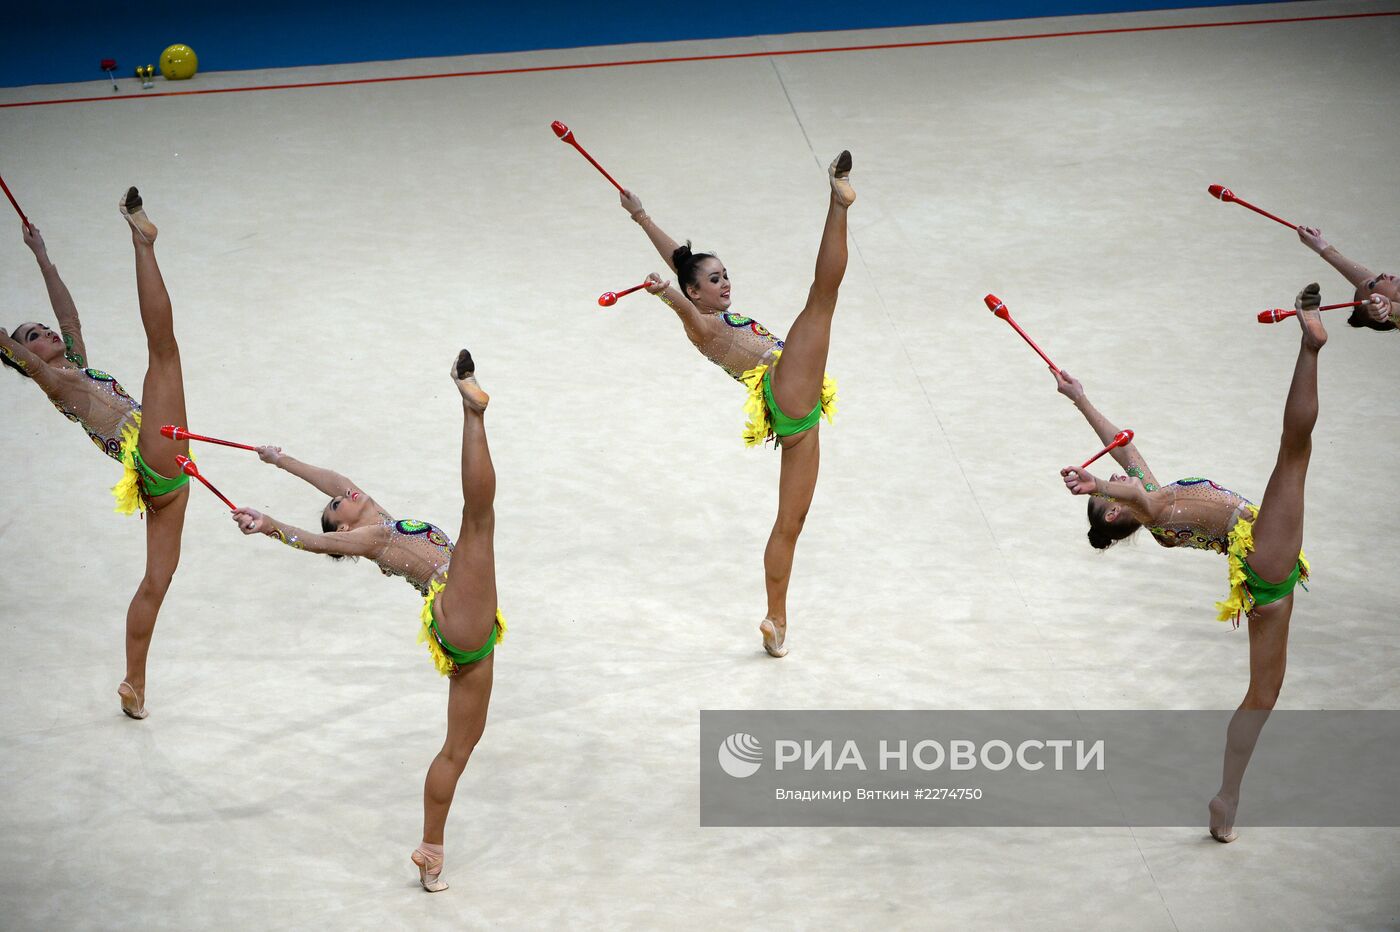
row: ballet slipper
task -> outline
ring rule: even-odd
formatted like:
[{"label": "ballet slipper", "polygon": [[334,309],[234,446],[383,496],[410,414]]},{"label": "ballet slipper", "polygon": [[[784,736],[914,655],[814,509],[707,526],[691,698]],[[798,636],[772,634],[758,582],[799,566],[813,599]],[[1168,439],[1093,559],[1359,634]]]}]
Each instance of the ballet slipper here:
[{"label": "ballet slipper", "polygon": [[760,626],[765,651],[774,658],[782,658],[789,652],[784,645],[786,630],[786,622],[780,628],[774,619],[765,618]]},{"label": "ballet slipper", "polygon": [[146,245],[153,245],[159,231],[143,210],[142,200],[136,187],[130,187],[119,203],[119,211],[135,233]]},{"label": "ballet slipper", "polygon": [[1210,820],[1211,824],[1209,831],[1212,838],[1221,843],[1227,844],[1235,841],[1240,836],[1233,830],[1234,808],[1227,805],[1219,796],[1213,798],[1209,805]]},{"label": "ballet slipper", "polygon": [[484,412],[489,403],[490,397],[478,384],[475,377],[474,363],[468,350],[462,349],[454,362],[452,376],[466,404],[475,411]]},{"label": "ballet slipper", "polygon": [[440,878],[445,858],[441,855],[434,855],[421,847],[412,851],[411,858],[412,862],[417,866],[420,874],[420,882],[425,891],[432,893],[440,892],[448,889],[448,883]]},{"label": "ballet slipper", "polygon": [[133,720],[143,720],[150,714],[145,710],[143,701],[134,688],[127,681],[123,680],[117,689],[123,713]]},{"label": "ballet slipper", "polygon": [[1320,299],[1320,289],[1317,283],[1312,283],[1299,293],[1295,306],[1297,310],[1297,317],[1303,332],[1303,339],[1306,345],[1315,350],[1322,348],[1327,341],[1327,334],[1321,320],[1319,311]]},{"label": "ballet slipper", "polygon": [[837,201],[844,207],[850,207],[856,199],[856,194],[849,181],[849,176],[852,166],[852,158],[849,151],[843,150],[829,166],[829,179],[832,192]]}]

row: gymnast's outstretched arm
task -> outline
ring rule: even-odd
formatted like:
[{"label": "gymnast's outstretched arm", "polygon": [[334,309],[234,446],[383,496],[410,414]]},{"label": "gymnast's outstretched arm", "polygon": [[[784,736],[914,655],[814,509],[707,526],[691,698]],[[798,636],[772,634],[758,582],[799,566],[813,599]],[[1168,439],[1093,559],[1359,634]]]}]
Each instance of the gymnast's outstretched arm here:
[{"label": "gymnast's outstretched arm", "polygon": [[272,446],[261,446],[257,451],[262,461],[276,466],[302,479],[323,493],[332,497],[344,495],[351,491],[364,492],[347,477],[332,470],[304,463],[282,452],[280,447]]},{"label": "gymnast's outstretched arm", "polygon": [[1372,270],[1347,258],[1325,240],[1317,228],[1299,226],[1298,233],[1300,240],[1332,266],[1354,287],[1358,288],[1373,280],[1376,276]]},{"label": "gymnast's outstretched arm", "polygon": [[8,334],[4,329],[0,329],[0,353],[12,364],[34,380],[51,400],[57,401],[61,386],[60,380],[54,370]]},{"label": "gymnast's outstretched arm", "polygon": [[692,343],[698,347],[702,345],[706,335],[705,331],[707,319],[681,291],[655,273],[650,273],[647,278],[646,290],[674,310],[681,321],[688,337]]},{"label": "gymnast's outstretched arm", "polygon": [[47,293],[64,341],[66,354],[78,365],[87,366],[87,354],[81,330],[81,324],[75,303],[67,287],[61,278],[55,265],[49,258],[41,232],[37,227],[31,224],[22,233],[25,244],[32,250],[45,282]]},{"label": "gymnast's outstretched arm", "polygon": [[295,549],[336,556],[375,556],[382,548],[386,539],[385,533],[381,527],[365,527],[343,532],[323,533],[309,532],[277,520],[250,508],[239,508],[231,514],[245,536],[260,533],[271,537]]},{"label": "gymnast's outstretched arm", "polygon": [[620,193],[620,202],[622,207],[627,210],[632,219],[640,226],[672,272],[675,270],[672,257],[679,244],[656,225],[646,212],[637,196],[626,189]]},{"label": "gymnast's outstretched arm", "polygon": [[1106,481],[1096,477],[1081,467],[1067,467],[1060,472],[1067,488],[1073,495],[1094,495],[1112,500],[1123,506],[1141,523],[1149,526],[1159,524],[1161,513],[1171,504],[1168,493],[1161,491],[1148,492],[1141,481],[1135,479]]},{"label": "gymnast's outstretched arm", "polygon": [[[1097,434],[1101,442],[1107,447],[1120,430],[1098,411],[1088,399],[1081,383],[1066,372],[1062,370],[1054,374],[1057,382],[1057,390],[1071,400]],[[1136,468],[1140,472],[1142,481],[1155,487],[1159,484],[1133,442],[1111,451],[1111,455],[1127,472]]]}]

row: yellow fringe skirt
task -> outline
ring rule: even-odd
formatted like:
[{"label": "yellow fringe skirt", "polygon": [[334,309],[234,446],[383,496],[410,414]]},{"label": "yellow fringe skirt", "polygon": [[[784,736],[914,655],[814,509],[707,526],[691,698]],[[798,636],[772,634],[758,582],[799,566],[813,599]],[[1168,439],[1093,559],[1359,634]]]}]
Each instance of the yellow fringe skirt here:
[{"label": "yellow fringe skirt", "polygon": [[818,417],[799,419],[789,417],[768,402],[771,388],[765,388],[766,382],[771,379],[770,369],[776,366],[783,351],[775,351],[771,364],[762,364],[744,372],[741,379],[749,391],[743,408],[748,419],[742,435],[746,446],[756,446],[778,437],[789,436],[811,428],[823,416],[830,424],[836,412],[837,383],[828,375],[824,375]]},{"label": "yellow fringe skirt", "polygon": [[441,676],[451,676],[460,668],[482,660],[494,650],[495,645],[502,641],[507,630],[506,621],[500,609],[496,609],[494,636],[488,639],[484,646],[474,651],[464,651],[450,644],[441,634],[434,617],[433,606],[445,586],[446,573],[439,579],[431,580],[420,615],[420,629],[417,641],[426,644],[435,666]]},{"label": "yellow fringe skirt", "polygon": [[121,442],[119,458],[123,466],[123,474],[120,480],[111,490],[115,503],[115,512],[126,515],[145,511],[146,503],[141,487],[141,476],[136,466],[141,412],[136,410],[121,429]]},{"label": "yellow fringe skirt", "polygon": [[1247,615],[1256,608],[1285,598],[1299,582],[1309,577],[1310,566],[1304,552],[1300,551],[1297,565],[1288,579],[1280,583],[1270,583],[1259,577],[1247,563],[1247,557],[1254,550],[1253,525],[1258,513],[1257,506],[1250,505],[1248,516],[1240,516],[1230,533],[1227,554],[1230,592],[1226,600],[1216,603],[1219,621],[1233,621],[1238,627],[1240,614]]}]

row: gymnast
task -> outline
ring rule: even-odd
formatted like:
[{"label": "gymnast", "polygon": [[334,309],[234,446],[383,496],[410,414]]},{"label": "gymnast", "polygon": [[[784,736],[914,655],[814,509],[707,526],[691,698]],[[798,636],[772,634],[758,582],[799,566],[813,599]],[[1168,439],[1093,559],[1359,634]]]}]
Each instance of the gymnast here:
[{"label": "gymnast", "polygon": [[477,383],[472,356],[464,348],[454,363],[450,374],[462,395],[464,414],[461,460],[461,478],[464,501],[458,547],[438,528],[422,521],[394,518],[350,480],[334,471],[305,464],[268,445],[257,449],[261,459],[302,479],[332,498],[321,512],[322,533],[309,533],[246,507],[232,513],[243,534],[263,533],[295,549],[341,558],[362,556],[372,559],[385,576],[401,576],[424,597],[418,640],[426,645],[439,674],[449,677],[447,739],[429,767],[425,781],[423,841],[411,856],[425,891],[440,892],[449,886],[442,878],[445,824],[458,780],[484,730],[493,679],[494,648],[506,631],[505,619],[498,610],[493,549],[495,478],[483,419],[490,397]]},{"label": "gymnast", "polygon": [[1325,240],[1320,230],[1300,225],[1297,229],[1299,239],[1338,271],[1355,289],[1354,300],[1363,303],[1352,311],[1347,322],[1352,327],[1365,327],[1375,330],[1395,330],[1400,324],[1400,277],[1389,273],[1377,273],[1347,258]]},{"label": "gymnast", "polygon": [[155,623],[180,558],[188,479],[176,463],[176,455],[188,455],[188,443],[162,437],[160,425],[187,422],[179,347],[174,336],[172,308],[153,250],[158,230],[145,213],[137,188],[131,187],[120,201],[118,209],[130,226],[134,248],[139,308],[147,339],[148,367],[142,389],[143,407],[108,373],[90,367],[76,305],[48,254],[38,227],[26,227],[22,236],[38,262],[59,327],[58,333],[37,322],[22,323],[11,335],[0,329],[0,361],[35,382],[63,416],[82,427],[99,450],[123,464],[123,478],[112,490],[121,514],[146,513],[146,571],[128,607],[126,623],[126,674],[118,689],[122,711],[131,719],[145,719],[146,660]]},{"label": "gymnast", "polygon": [[830,192],[828,210],[816,261],[815,275],[805,304],[784,341],[752,319],[731,312],[730,280],[724,264],[713,254],[692,252],[689,243],[679,245],[656,225],[633,192],[623,190],[619,200],[675,274],[677,287],[653,273],[646,288],[674,310],[691,342],[705,356],[747,387],[745,442],[751,447],[773,439],[782,452],[778,512],[764,554],[768,612],[759,626],[767,654],[779,658],[786,654],[787,596],[796,543],[811,503],[819,471],[819,420],[824,415],[830,422],[835,410],[836,384],[825,372],[834,312],[847,261],[847,211],[856,197],[848,177],[853,163],[849,152],[843,151],[828,168]]},{"label": "gymnast", "polygon": [[[1311,451],[1311,436],[1318,415],[1317,358],[1327,336],[1319,316],[1320,290],[1314,282],[1298,294],[1295,305],[1302,330],[1301,343],[1283,414],[1283,430],[1276,463],[1259,507],[1206,479],[1187,478],[1162,487],[1132,443],[1112,451],[1127,475],[1114,475],[1106,482],[1075,466],[1060,472],[1070,493],[1088,496],[1089,542],[1102,550],[1145,526],[1160,545],[1208,550],[1227,555],[1230,593],[1218,606],[1220,620],[1238,620],[1241,613],[1247,615],[1250,646],[1250,679],[1246,693],[1229,726],[1221,788],[1209,805],[1211,836],[1221,842],[1235,841],[1234,823],[1241,782],[1260,729],[1276,702],[1285,673],[1288,632],[1296,585],[1308,576],[1308,564],[1302,552],[1305,479]],[[1082,385],[1067,373],[1057,372],[1058,391],[1073,402],[1106,445],[1114,438],[1117,429],[1088,401]]]}]

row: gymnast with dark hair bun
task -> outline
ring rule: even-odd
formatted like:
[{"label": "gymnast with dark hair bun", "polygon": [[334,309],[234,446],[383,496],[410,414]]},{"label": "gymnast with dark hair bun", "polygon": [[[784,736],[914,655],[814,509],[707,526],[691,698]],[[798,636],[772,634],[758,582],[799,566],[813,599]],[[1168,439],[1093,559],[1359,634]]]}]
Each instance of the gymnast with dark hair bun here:
[{"label": "gymnast with dark hair bun", "polygon": [[845,150],[829,165],[829,204],[812,283],[805,305],[783,341],[752,318],[731,313],[730,279],[723,263],[713,254],[692,252],[689,242],[682,246],[655,225],[634,193],[623,189],[619,200],[675,274],[675,285],[652,273],[646,288],[674,310],[691,342],[703,355],[747,387],[745,442],[752,447],[772,439],[782,452],[778,513],[764,553],[767,610],[760,627],[765,651],[776,659],[786,655],[787,595],[796,545],[811,503],[819,471],[819,420],[834,415],[836,386],[825,372],[834,313],[847,262],[847,210],[857,197],[848,180],[853,161]]},{"label": "gymnast with dark hair bun", "polygon": [[324,533],[307,532],[249,508],[237,508],[231,516],[245,535],[263,534],[294,549],[336,557],[367,557],[387,576],[401,576],[423,597],[418,640],[426,645],[436,670],[449,678],[446,738],[428,769],[424,785],[422,843],[411,854],[424,890],[437,893],[449,887],[443,878],[445,824],[458,782],[484,730],[493,683],[495,647],[505,635],[505,620],[497,606],[494,548],[496,478],[483,419],[490,399],[478,383],[472,354],[462,349],[449,372],[462,397],[461,486],[464,498],[460,536],[456,548],[445,533],[425,521],[395,518],[341,473],[297,461],[271,445],[258,448],[259,458],[300,478],[331,498],[320,516]]},{"label": "gymnast with dark hair bun", "polygon": [[123,477],[112,490],[118,513],[141,513],[145,516],[146,569],[126,611],[126,673],[117,690],[122,712],[133,720],[146,719],[145,694],[148,653],[156,621],[180,559],[189,477],[182,472],[176,457],[189,454],[187,442],[161,436],[161,424],[187,422],[180,352],[174,332],[172,306],[153,249],[159,231],[145,212],[137,188],[130,187],[117,207],[130,229],[134,250],[138,303],[148,351],[148,365],[139,403],[109,373],[90,367],[77,307],[51,259],[39,229],[26,224],[23,238],[39,264],[60,331],[36,322],[21,323],[11,335],[0,329],[0,361],[33,381],[60,413],[83,429],[99,450],[123,465]]},{"label": "gymnast with dark hair bun", "polygon": [[[1209,806],[1211,836],[1224,843],[1236,840],[1233,826],[1243,774],[1263,722],[1276,702],[1285,673],[1288,632],[1297,584],[1308,577],[1309,567],[1302,550],[1305,483],[1318,409],[1317,359],[1328,337],[1319,316],[1320,288],[1315,282],[1298,294],[1295,305],[1302,330],[1300,347],[1284,408],[1282,435],[1274,469],[1259,506],[1205,478],[1187,478],[1161,487],[1132,442],[1111,452],[1125,472],[1104,481],[1075,466],[1060,471],[1070,493],[1089,496],[1089,542],[1102,551],[1145,526],[1161,546],[1208,550],[1227,555],[1230,595],[1216,606],[1222,622],[1247,615],[1250,646],[1250,682],[1245,696],[1230,724],[1221,789]],[[1105,444],[1110,443],[1118,431],[1087,399],[1083,386],[1066,372],[1055,372],[1059,392],[1072,400]]]}]

